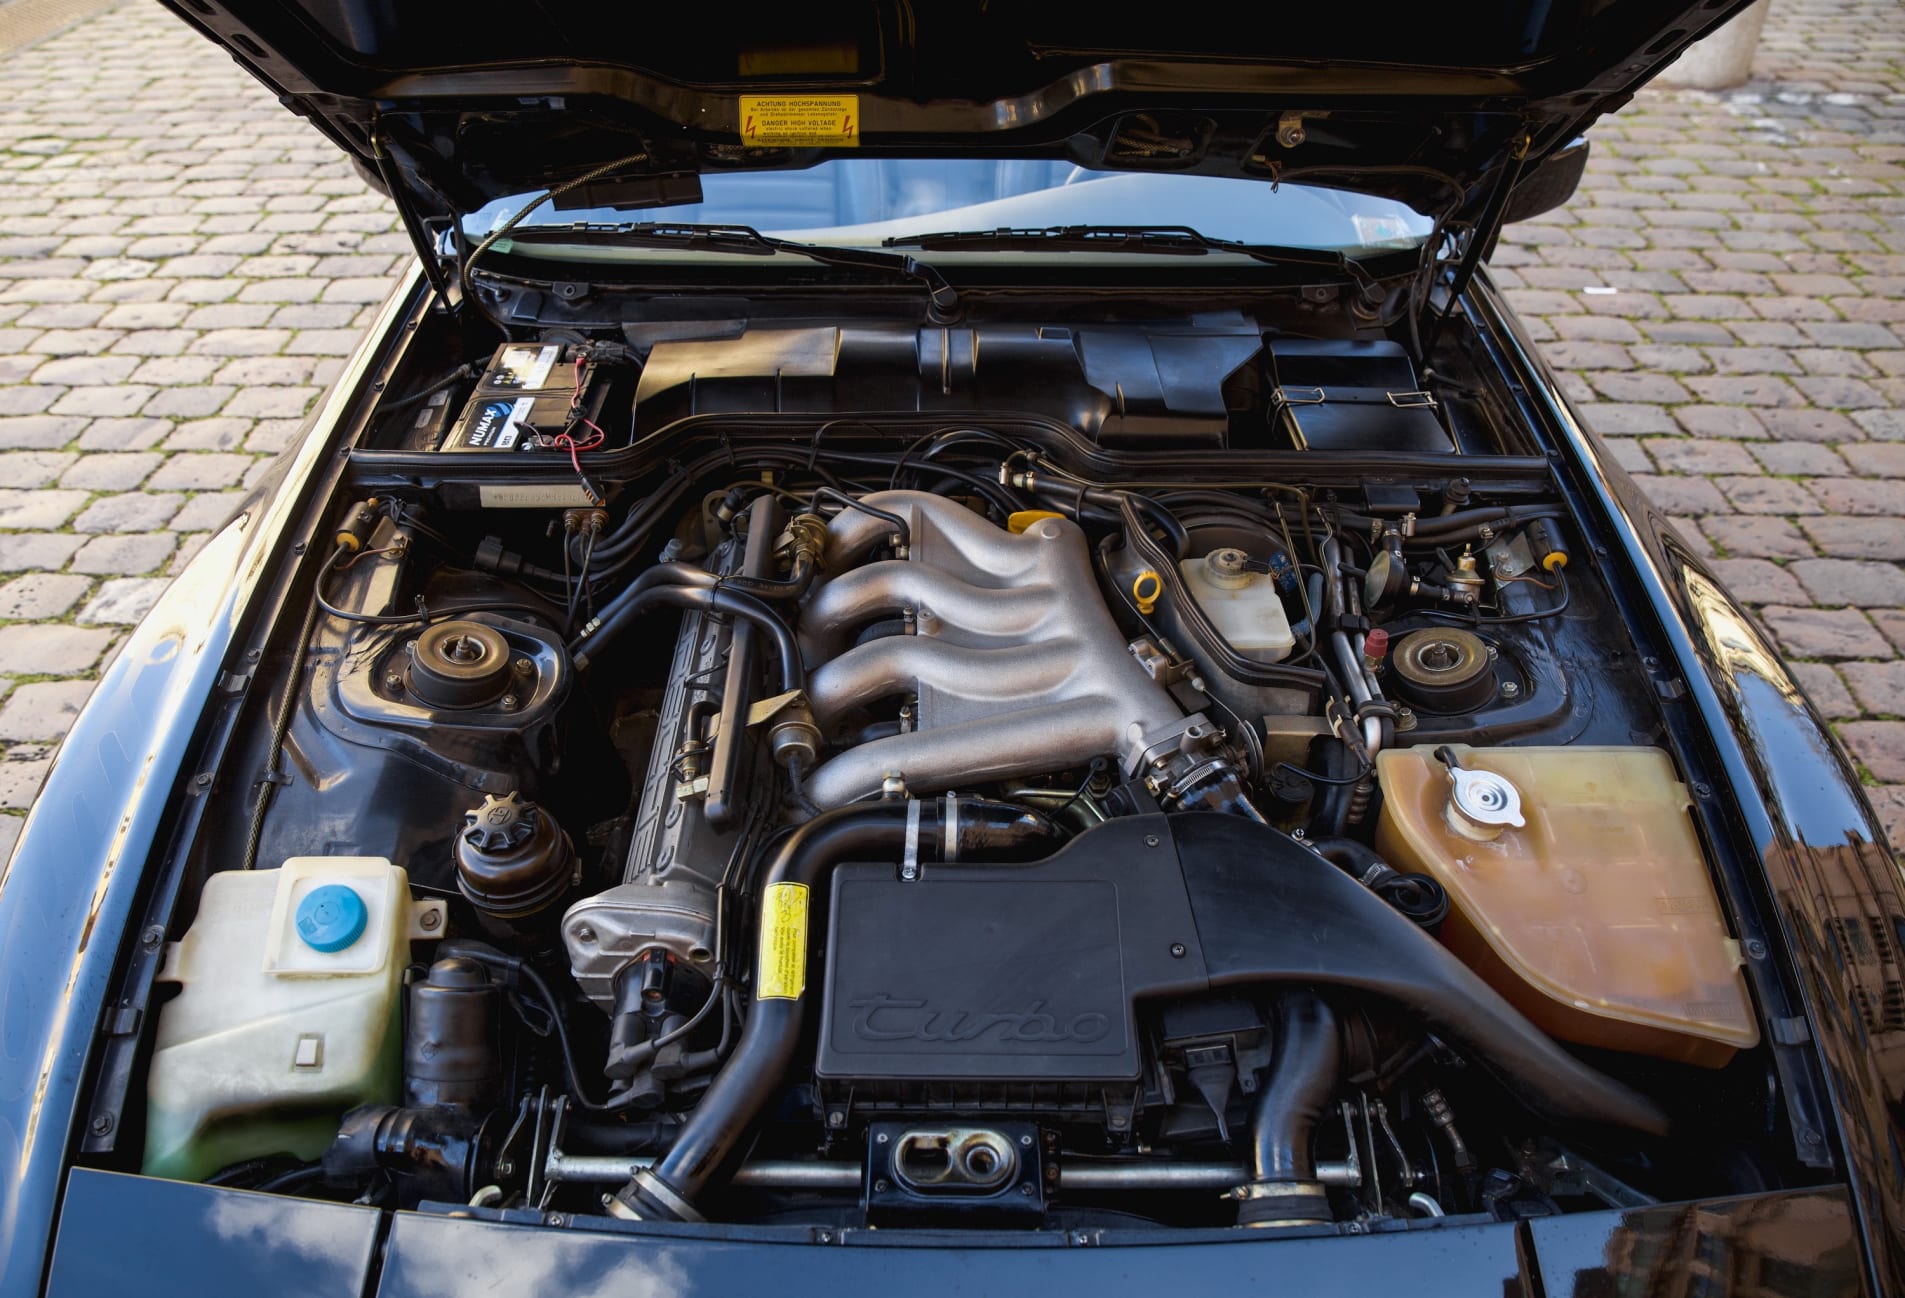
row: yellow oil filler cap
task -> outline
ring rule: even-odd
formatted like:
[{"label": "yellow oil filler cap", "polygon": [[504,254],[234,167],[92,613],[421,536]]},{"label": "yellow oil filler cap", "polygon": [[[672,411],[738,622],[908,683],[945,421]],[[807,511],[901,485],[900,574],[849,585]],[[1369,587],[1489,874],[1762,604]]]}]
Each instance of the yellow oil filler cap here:
[{"label": "yellow oil filler cap", "polygon": [[1138,612],[1146,617],[1152,613],[1162,593],[1162,584],[1160,576],[1155,570],[1145,569],[1136,575],[1131,586],[1131,592]]},{"label": "yellow oil filler cap", "polygon": [[1014,535],[1022,534],[1035,523],[1047,519],[1061,519],[1065,516],[1057,511],[1041,510],[1020,510],[1009,515],[1006,524],[1007,530]]}]

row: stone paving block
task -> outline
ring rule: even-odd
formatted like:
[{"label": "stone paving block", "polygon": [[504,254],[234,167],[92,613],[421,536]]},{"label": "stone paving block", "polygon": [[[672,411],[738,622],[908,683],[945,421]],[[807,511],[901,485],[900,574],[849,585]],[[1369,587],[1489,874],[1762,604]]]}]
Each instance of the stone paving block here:
[{"label": "stone paving block", "polygon": [[1648,450],[1662,470],[1683,474],[1753,474],[1759,471],[1758,466],[1743,446],[1725,440],[1692,438],[1684,439],[1654,438],[1644,442]]},{"label": "stone paving block", "polygon": [[1784,475],[1820,475],[1829,476],[1848,472],[1848,456],[1842,459],[1842,453],[1828,446],[1784,441],[1755,442],[1748,450],[1769,473]]},{"label": "stone paving block", "polygon": [[1579,413],[1588,426],[1604,436],[1617,437],[1677,431],[1671,413],[1662,406],[1621,403],[1577,403]]},{"label": "stone paving block", "polygon": [[1855,609],[1821,609],[1791,606],[1767,606],[1760,613],[1785,651],[1796,657],[1816,659],[1858,659],[1890,656],[1886,640],[1862,613]]},{"label": "stone paving block", "polygon": [[1866,713],[1905,717],[1905,661],[1884,662],[1847,662],[1839,669],[1852,693]]},{"label": "stone paving block", "polygon": [[124,418],[105,418],[89,421],[75,443],[81,451],[132,451],[149,449],[163,440],[173,427],[169,420],[146,416]]},{"label": "stone paving block", "polygon": [[1863,410],[1854,413],[1851,417],[1866,434],[1873,438],[1894,442],[1905,441],[1905,410]]},{"label": "stone paving block", "polygon": [[1673,417],[1682,430],[1695,437],[1731,439],[1761,439],[1768,435],[1760,414],[1752,410],[1730,406],[1684,405],[1673,410]]},{"label": "stone paving block", "polygon": [[74,531],[124,533],[146,531],[163,526],[178,510],[184,498],[176,492],[128,492],[98,498],[72,521]]},{"label": "stone paving block", "polygon": [[1811,540],[1825,553],[1850,557],[1905,561],[1905,521],[1897,518],[1820,516],[1801,520],[1801,525]]},{"label": "stone paving block", "polygon": [[250,455],[205,452],[174,455],[153,474],[147,485],[151,490],[215,490],[236,485],[255,461]]},{"label": "stone paving block", "polygon": [[1905,655],[1905,610],[1874,609],[1870,611],[1870,618],[1892,645]]},{"label": "stone paving block", "polygon": [[1794,676],[1821,714],[1831,720],[1859,717],[1862,709],[1851,695],[1836,669],[1831,665],[1823,663],[1795,662],[1790,665]]},{"label": "stone paving block", "polygon": [[129,489],[144,481],[165,458],[160,454],[130,452],[126,453],[96,452],[78,461],[62,478],[62,486],[95,491],[121,491]]},{"label": "stone paving block", "polygon": [[88,500],[86,491],[0,488],[0,529],[46,529],[60,527]]},{"label": "stone paving block", "polygon": [[1816,603],[1828,605],[1848,605],[1867,609],[1879,606],[1905,607],[1905,570],[1892,563],[1839,559],[1802,559],[1793,562],[1788,569],[1806,589]]},{"label": "stone paving block", "polygon": [[1821,512],[1822,505],[1798,482],[1783,478],[1756,475],[1750,476],[1725,476],[1712,479],[1712,485],[1723,491],[1732,508],[1740,513],[1789,515],[1814,514]]},{"label": "stone paving block", "polygon": [[136,414],[156,390],[147,385],[126,384],[122,385],[102,385],[70,388],[48,407],[49,412],[58,415],[99,416],[122,416]]},{"label": "stone paving block", "polygon": [[103,582],[93,597],[74,619],[80,625],[130,625],[142,619],[170,583],[170,578],[119,578]]},{"label": "stone paving block", "polygon": [[79,458],[74,452],[17,451],[13,452],[0,452],[0,482],[14,488],[30,488],[46,486],[55,480],[60,473]]},{"label": "stone paving block", "polygon": [[1640,473],[1635,475],[1635,480],[1655,503],[1672,515],[1679,516],[1698,515],[1726,511],[1727,500],[1714,484],[1700,477]]},{"label": "stone paving block", "polygon": [[173,531],[188,533],[215,530],[228,521],[248,495],[243,491],[215,492],[208,491],[190,497],[182,509],[174,516],[169,525]]},{"label": "stone paving block", "polygon": [[56,619],[68,613],[93,584],[90,579],[82,575],[38,572],[16,577],[0,585],[0,619],[17,620]]},{"label": "stone paving block", "polygon": [[252,421],[227,417],[182,421],[164,443],[166,450],[228,450],[242,445],[252,426]]},{"label": "stone paving block", "polygon": [[1883,479],[1831,477],[1818,477],[1808,483],[1813,494],[1827,512],[1852,515],[1905,515],[1905,482]]},{"label": "stone paving block", "polygon": [[1840,454],[1851,470],[1862,475],[1896,478],[1905,477],[1905,444],[1887,443],[1862,443],[1841,448]]},{"label": "stone paving block", "polygon": [[48,411],[54,402],[66,394],[67,389],[52,385],[32,385],[20,384],[0,389],[0,416],[31,415]]},{"label": "stone paving block", "polygon": [[22,623],[0,627],[0,671],[20,675],[78,675],[90,670],[112,641],[112,633],[105,630],[53,624],[33,624]]},{"label": "stone paving block", "polygon": [[84,679],[28,683],[14,690],[0,709],[0,740],[13,742],[28,741],[51,741],[63,738],[92,691],[93,683]]},{"label": "stone paving block", "polygon": [[224,408],[224,413],[243,418],[300,418],[320,393],[319,389],[312,387],[255,387],[240,390]]},{"label": "stone paving block", "polygon": [[54,533],[0,533],[0,571],[11,572],[57,570],[65,566],[84,541],[84,537]]},{"label": "stone paving block", "polygon": [[30,749],[16,747],[8,750],[0,759],[0,808],[23,811],[29,807],[39,790],[52,763],[50,750],[37,747]]},{"label": "stone paving block", "polygon": [[100,535],[86,541],[71,557],[69,566],[74,572],[104,575],[148,573],[161,567],[174,549],[177,539],[167,532],[127,535]]},{"label": "stone paving block", "polygon": [[1763,559],[1742,558],[1717,560],[1712,565],[1718,577],[1735,596],[1749,604],[1802,604],[1808,600],[1808,594],[1789,570]]},{"label": "stone paving block", "polygon": [[1839,732],[1849,751],[1875,778],[1894,784],[1905,783],[1905,721],[1851,721],[1840,726]]}]

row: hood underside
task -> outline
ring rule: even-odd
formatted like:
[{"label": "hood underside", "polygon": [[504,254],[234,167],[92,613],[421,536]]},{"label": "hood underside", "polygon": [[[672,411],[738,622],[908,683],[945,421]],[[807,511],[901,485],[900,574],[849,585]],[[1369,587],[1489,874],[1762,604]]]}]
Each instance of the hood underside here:
[{"label": "hood underside", "polygon": [[391,7],[360,0],[167,0],[172,9],[214,40],[392,189],[413,220],[435,229],[498,198],[550,187],[617,159],[628,160],[585,193],[589,203],[649,206],[668,198],[656,178],[741,169],[798,168],[849,155],[1058,158],[1092,169],[1181,171],[1286,180],[1379,194],[1455,220],[1474,220],[1504,166],[1523,176],[1749,0],[1556,0],[1447,8],[1390,0],[1355,6],[1214,11],[1195,22],[1101,5],[910,4],[889,0],[795,6],[726,6],[706,25],[630,7],[423,0]]}]

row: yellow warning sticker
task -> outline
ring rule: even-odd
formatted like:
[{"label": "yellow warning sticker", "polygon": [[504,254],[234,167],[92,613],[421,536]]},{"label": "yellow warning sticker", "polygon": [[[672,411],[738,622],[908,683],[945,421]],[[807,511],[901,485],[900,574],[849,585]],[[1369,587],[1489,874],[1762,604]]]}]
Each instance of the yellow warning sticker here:
[{"label": "yellow warning sticker", "polygon": [[803,992],[806,967],[809,918],[809,887],[796,883],[775,883],[763,890],[758,970],[757,999],[799,999]]},{"label": "yellow warning sticker", "polygon": [[807,96],[745,96],[740,97],[742,139],[749,145],[801,147],[858,147],[860,140],[860,121],[857,95]]}]

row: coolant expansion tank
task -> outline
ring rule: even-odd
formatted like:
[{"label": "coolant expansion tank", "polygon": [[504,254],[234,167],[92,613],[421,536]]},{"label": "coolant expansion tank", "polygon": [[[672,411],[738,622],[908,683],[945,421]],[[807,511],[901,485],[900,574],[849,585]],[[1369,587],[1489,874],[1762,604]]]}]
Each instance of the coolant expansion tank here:
[{"label": "coolant expansion tank", "polygon": [[1376,845],[1396,870],[1425,872],[1445,885],[1453,905],[1441,937],[1453,952],[1543,1029],[1564,1040],[1718,1068],[1758,1041],[1758,1030],[1740,969],[1739,945],[1730,937],[1689,813],[1689,796],[1664,751],[1645,747],[1528,747],[1479,749],[1450,745],[1462,770],[1503,777],[1519,796],[1519,827],[1505,814],[1484,827],[1451,812],[1451,771],[1429,746],[1383,751],[1376,762],[1384,798]]}]

